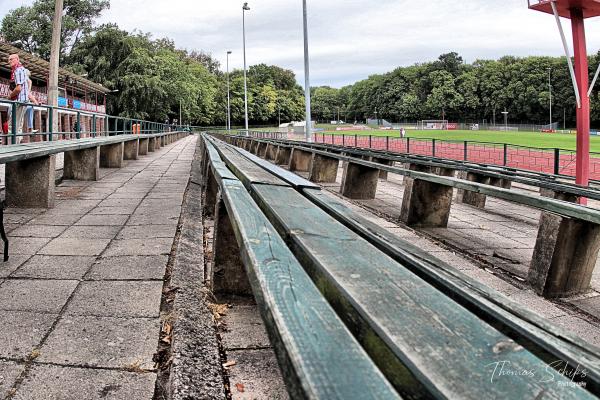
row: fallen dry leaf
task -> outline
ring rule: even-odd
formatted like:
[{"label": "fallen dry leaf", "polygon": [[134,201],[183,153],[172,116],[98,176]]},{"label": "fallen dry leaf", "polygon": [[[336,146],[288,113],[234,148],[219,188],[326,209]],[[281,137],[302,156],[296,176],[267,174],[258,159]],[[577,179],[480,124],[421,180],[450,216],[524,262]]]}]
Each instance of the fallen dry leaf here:
[{"label": "fallen dry leaf", "polygon": [[236,361],[232,360],[230,361],[229,361],[223,364],[223,367],[226,368],[236,365]]},{"label": "fallen dry leaf", "polygon": [[238,391],[239,392],[243,393],[244,391],[244,385],[240,383],[236,383],[238,384],[235,384],[236,388]]}]

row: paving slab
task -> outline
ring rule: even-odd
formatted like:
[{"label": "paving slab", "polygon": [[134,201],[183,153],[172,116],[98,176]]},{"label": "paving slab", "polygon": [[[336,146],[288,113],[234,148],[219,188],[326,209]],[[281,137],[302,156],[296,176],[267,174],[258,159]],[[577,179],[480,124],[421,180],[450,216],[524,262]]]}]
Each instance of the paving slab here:
[{"label": "paving slab", "polygon": [[28,278],[67,279],[77,280],[82,279],[84,275],[90,268],[95,261],[95,257],[75,256],[55,256],[35,255],[21,266],[18,270],[13,273],[12,277]]},{"label": "paving slab", "polygon": [[84,399],[89,400],[115,399],[132,400],[150,400],[153,396],[156,373],[141,373],[80,368],[71,368],[49,365],[34,365],[26,378],[13,398],[20,400],[80,400]]},{"label": "paving slab", "polygon": [[226,316],[222,319],[227,329],[222,334],[223,347],[228,350],[239,349],[246,349],[271,347],[271,345],[257,307],[253,306],[233,305],[227,312]]},{"label": "paving slab", "polygon": [[38,252],[38,254],[47,255],[62,255],[85,256],[96,256],[101,254],[108,245],[111,239],[105,239],[61,238],[54,239]]},{"label": "paving slab", "polygon": [[31,255],[35,254],[42,248],[50,242],[51,238],[40,238],[18,237],[12,238],[9,236],[10,247],[9,248],[9,255]]},{"label": "paving slab", "polygon": [[[130,198],[122,198],[114,197],[117,195],[113,195],[108,198],[100,203],[99,203],[98,207],[127,207],[131,206],[135,204],[137,206],[141,201],[141,200],[148,191],[141,191],[140,193],[141,197],[137,200]],[[122,193],[124,192],[119,192]]]},{"label": "paving slab", "polygon": [[267,349],[263,350],[249,350],[228,352],[228,361],[235,361],[237,364],[228,370],[232,399],[237,400],[279,400],[290,399],[285,387],[282,383],[282,377],[274,354],[272,349]]},{"label": "paving slab", "polygon": [[60,225],[69,226],[81,219],[82,215],[67,215],[52,213],[50,210],[47,214],[43,214],[32,219],[30,223],[41,225]]},{"label": "paving slab", "polygon": [[122,256],[103,258],[96,261],[85,278],[89,280],[162,280],[164,277],[168,257],[164,255],[162,256]]},{"label": "paving slab", "polygon": [[120,226],[124,225],[129,217],[129,215],[92,215],[88,214],[80,219],[76,224],[77,225],[103,226],[112,225]]},{"label": "paving slab", "polygon": [[0,362],[0,397],[5,398],[9,393],[15,382],[19,376],[25,369],[25,365],[14,362],[5,361],[7,362]]},{"label": "paving slab", "polygon": [[12,274],[16,270],[32,256],[29,255],[9,255],[9,261],[0,263],[0,278],[5,278]]},{"label": "paving slab", "polygon": [[591,297],[585,299],[577,300],[570,301],[570,303],[574,305],[597,318],[600,319],[600,295]]},{"label": "paving slab", "polygon": [[174,238],[177,227],[173,224],[168,225],[146,225],[148,226],[136,225],[132,226],[126,225],[119,233],[116,238],[120,240],[153,238]]},{"label": "paving slab", "polygon": [[0,287],[0,310],[25,311],[30,311],[50,313],[58,313],[66,303],[68,299],[73,292],[78,283],[76,280],[44,280],[22,279],[12,279],[4,281]]},{"label": "paving slab", "polygon": [[113,240],[104,254],[107,257],[134,255],[155,255],[170,254],[173,242],[173,238],[153,238],[151,239],[139,239],[117,240]]},{"label": "paving slab", "polygon": [[46,238],[54,238],[60,235],[66,228],[66,226],[37,225],[33,224],[28,224],[15,229],[10,234],[11,237],[23,237]]},{"label": "paving slab", "polygon": [[137,214],[133,214],[127,223],[127,225],[144,225],[142,226],[151,225],[178,225],[179,215],[163,215],[159,213],[147,214],[139,214],[135,213]]},{"label": "paving slab", "polygon": [[58,315],[52,314],[17,311],[2,311],[0,314],[0,343],[3,343],[0,347],[0,356],[15,359],[23,359],[31,354],[32,350],[41,343],[41,341],[51,327]]},{"label": "paving slab", "polygon": [[91,281],[81,283],[65,311],[66,315],[104,316],[127,317],[158,317],[159,315],[163,283],[159,281],[152,282],[108,281]]},{"label": "paving slab", "polygon": [[59,237],[62,238],[70,238],[93,239],[110,239],[114,238],[121,229],[121,226],[113,226],[110,225],[106,226],[72,226],[65,230]]},{"label": "paving slab", "polygon": [[66,316],[61,319],[40,350],[38,361],[64,365],[130,369],[152,369],[154,364],[152,358],[157,348],[159,330],[160,326],[159,319],[135,318],[127,319],[110,317]]}]

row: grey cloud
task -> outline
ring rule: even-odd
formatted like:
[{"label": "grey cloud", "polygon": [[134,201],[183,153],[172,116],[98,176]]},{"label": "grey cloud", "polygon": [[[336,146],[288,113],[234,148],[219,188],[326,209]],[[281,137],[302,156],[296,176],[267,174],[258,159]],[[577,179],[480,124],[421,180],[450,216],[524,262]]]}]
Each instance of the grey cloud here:
[{"label": "grey cloud", "polygon": [[[365,78],[371,74],[389,71],[396,67],[434,60],[442,53],[456,51],[468,61],[485,58],[498,58],[504,55],[563,55],[553,17],[527,10],[525,0],[506,0],[502,1],[474,0],[452,1],[382,0],[378,1],[356,0],[308,0],[312,85],[340,86]],[[229,61],[232,68],[242,68],[242,1],[184,0],[112,0],[111,8],[102,17],[103,22],[115,22],[125,29],[152,32],[155,37],[169,36],[179,47],[209,51],[224,64],[226,50],[234,51]],[[250,10],[247,15],[247,52],[249,64],[265,63],[276,64],[296,71],[299,82],[303,82],[302,5],[301,0],[249,0]],[[600,47],[600,25],[591,20],[588,24],[588,47],[592,53]],[[9,9],[32,0],[0,0],[0,16]],[[567,21],[563,21],[566,33],[571,32]]]}]

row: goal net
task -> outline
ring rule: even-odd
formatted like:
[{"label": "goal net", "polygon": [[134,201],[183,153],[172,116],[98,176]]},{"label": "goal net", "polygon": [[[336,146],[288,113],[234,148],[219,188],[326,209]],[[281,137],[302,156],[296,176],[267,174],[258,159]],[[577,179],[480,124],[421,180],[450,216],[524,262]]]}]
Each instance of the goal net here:
[{"label": "goal net", "polygon": [[417,127],[421,130],[447,130],[448,128],[448,120],[423,120],[419,122],[419,127]]}]

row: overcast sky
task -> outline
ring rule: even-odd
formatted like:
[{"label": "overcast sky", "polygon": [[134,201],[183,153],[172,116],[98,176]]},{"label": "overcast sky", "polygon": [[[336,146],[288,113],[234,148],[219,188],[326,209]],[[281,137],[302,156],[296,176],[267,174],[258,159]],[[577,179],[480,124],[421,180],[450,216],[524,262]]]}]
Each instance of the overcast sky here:
[{"label": "overcast sky", "polygon": [[[457,51],[468,63],[480,58],[498,58],[504,55],[562,55],[563,51],[553,16],[528,10],[526,0],[459,0],[377,0],[308,0],[310,61],[312,86],[327,85],[338,87],[363,79],[372,74],[390,71],[396,67],[434,60],[442,53]],[[178,47],[208,51],[220,60],[224,70],[226,50],[234,51],[230,59],[231,68],[242,68],[242,1],[219,0],[111,0],[111,8],[102,15],[101,22],[116,22],[122,29],[150,32],[156,37],[168,37],[174,39]],[[260,63],[274,64],[294,70],[299,81],[303,81],[302,0],[249,0],[251,10],[246,13],[247,61],[249,65]],[[588,50],[595,53],[600,48],[600,18],[588,21]],[[0,17],[10,9],[23,4],[31,4],[33,0],[0,0]],[[570,21],[562,20],[570,42]]]}]

